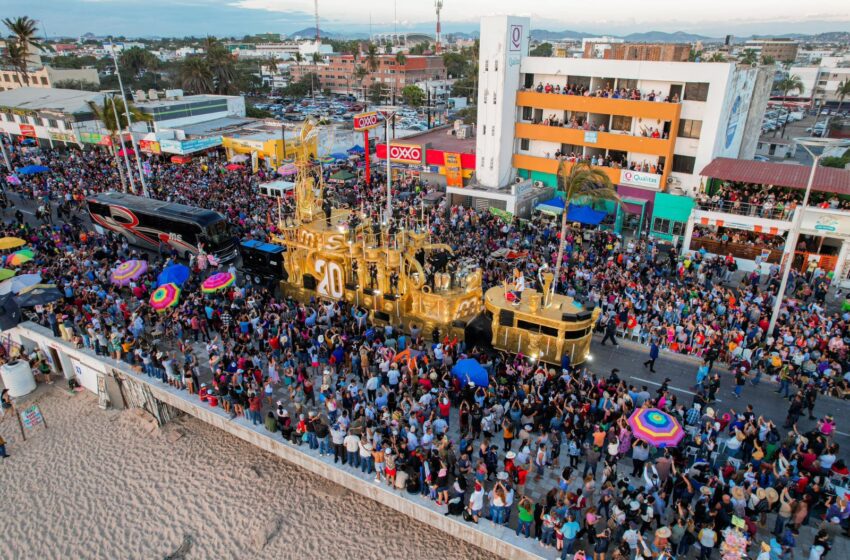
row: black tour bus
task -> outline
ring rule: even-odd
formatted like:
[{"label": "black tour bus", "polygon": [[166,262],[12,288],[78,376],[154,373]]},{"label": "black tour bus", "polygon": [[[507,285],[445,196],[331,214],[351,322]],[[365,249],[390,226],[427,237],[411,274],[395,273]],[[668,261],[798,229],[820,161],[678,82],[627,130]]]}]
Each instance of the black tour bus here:
[{"label": "black tour bus", "polygon": [[221,261],[225,262],[234,259],[238,254],[236,242],[224,217],[213,211],[190,206],[115,192],[107,192],[91,196],[87,199],[88,207],[93,223],[125,237],[129,243],[157,251],[163,242],[176,250],[181,257],[188,259],[191,254],[198,254],[200,244],[206,253],[214,255]]}]

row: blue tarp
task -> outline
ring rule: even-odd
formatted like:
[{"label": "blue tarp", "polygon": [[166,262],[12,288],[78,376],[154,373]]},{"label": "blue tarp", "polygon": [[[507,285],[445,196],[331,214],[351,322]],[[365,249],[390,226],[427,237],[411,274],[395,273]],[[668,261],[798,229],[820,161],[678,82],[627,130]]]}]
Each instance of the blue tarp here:
[{"label": "blue tarp", "polygon": [[332,153],[328,156],[334,159],[342,161],[347,160],[349,156],[348,155],[347,153]]},{"label": "blue tarp", "polygon": [[[567,219],[572,222],[579,222],[586,225],[599,225],[608,213],[604,211],[595,210],[589,206],[584,206],[575,204],[571,204],[569,209]],[[565,205],[564,200],[558,197],[537,204],[537,209],[548,212],[558,214],[562,212]]]},{"label": "blue tarp", "polygon": [[23,175],[27,175],[36,174],[44,172],[49,171],[48,167],[40,165],[30,165],[28,166],[22,167],[18,169],[18,173]]},{"label": "blue tarp", "polygon": [[478,387],[486,387],[490,384],[486,369],[475,359],[464,359],[457,362],[452,369],[452,375],[460,380],[464,384],[471,382]]},{"label": "blue tarp", "polygon": [[355,145],[350,148],[346,151],[350,154],[353,154],[358,153],[356,154],[361,154],[365,152],[364,148],[358,145]]},{"label": "blue tarp", "polygon": [[184,265],[176,264],[166,268],[158,275],[157,280],[158,286],[161,286],[165,284],[172,283],[181,286],[185,283],[188,278],[190,273],[189,268]]}]

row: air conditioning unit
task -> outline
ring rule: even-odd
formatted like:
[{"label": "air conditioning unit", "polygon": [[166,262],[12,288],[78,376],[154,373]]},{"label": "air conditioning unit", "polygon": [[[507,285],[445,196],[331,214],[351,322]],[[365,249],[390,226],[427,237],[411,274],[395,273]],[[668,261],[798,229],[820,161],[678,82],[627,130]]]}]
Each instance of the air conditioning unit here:
[{"label": "air conditioning unit", "polygon": [[515,184],[518,184],[523,182],[525,180],[521,177],[516,177],[515,180]]},{"label": "air conditioning unit", "polygon": [[534,187],[538,188],[542,188],[544,187],[544,183],[541,181],[534,181],[533,184]]},{"label": "air conditioning unit", "polygon": [[669,176],[666,181],[668,185],[677,185],[681,184],[681,182],[679,178],[673,176]]}]

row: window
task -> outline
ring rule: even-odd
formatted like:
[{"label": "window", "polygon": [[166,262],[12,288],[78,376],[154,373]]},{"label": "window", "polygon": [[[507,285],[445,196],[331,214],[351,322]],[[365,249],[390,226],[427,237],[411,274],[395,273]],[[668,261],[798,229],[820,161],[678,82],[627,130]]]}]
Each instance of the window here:
[{"label": "window", "polygon": [[695,157],[678,155],[674,153],[672,171],[682,173],[693,174],[695,166]]},{"label": "window", "polygon": [[670,227],[671,223],[670,220],[662,218],[655,218],[652,229],[656,232],[666,234],[670,234]]},{"label": "window", "polygon": [[482,136],[486,136],[486,133],[487,129],[486,125],[482,125]]},{"label": "window", "polygon": [[493,94],[493,104],[496,104],[497,102],[497,96],[495,92]]},{"label": "window", "polygon": [[630,131],[632,126],[632,117],[617,115],[612,116],[611,130],[626,131]]},{"label": "window", "polygon": [[684,234],[685,226],[685,222],[675,221],[672,224],[672,234],[680,236]]},{"label": "window", "polygon": [[483,99],[484,104],[486,104],[489,96],[489,90],[485,88],[484,92]]},{"label": "window", "polygon": [[520,140],[520,150],[523,151],[528,151],[530,148],[530,140],[525,138],[524,138]]},{"label": "window", "polygon": [[708,96],[709,84],[701,82],[687,82],[685,86],[684,100],[691,101],[706,101]]},{"label": "window", "polygon": [[489,166],[490,170],[492,170],[494,166],[494,159],[495,158],[491,157],[489,162]]},{"label": "window", "polygon": [[498,60],[495,60],[494,63],[494,71],[498,72],[499,67],[498,66]]},{"label": "window", "polygon": [[489,68],[489,60],[485,60],[484,71],[487,72]]},{"label": "window", "polygon": [[492,128],[491,126],[491,136],[495,136],[495,127],[496,129],[495,124]]},{"label": "window", "polygon": [[485,158],[483,155],[481,158],[481,162],[480,164],[482,168],[485,166]]},{"label": "window", "polygon": [[522,107],[522,120],[527,121],[531,121],[533,117],[533,109],[530,107]]},{"label": "window", "polygon": [[4,81],[9,82],[11,81],[10,75],[8,74],[4,74]]},{"label": "window", "polygon": [[702,120],[680,119],[678,136],[682,137],[700,139]]},{"label": "window", "polygon": [[40,77],[41,85],[47,86],[48,85],[48,81],[47,77]]}]

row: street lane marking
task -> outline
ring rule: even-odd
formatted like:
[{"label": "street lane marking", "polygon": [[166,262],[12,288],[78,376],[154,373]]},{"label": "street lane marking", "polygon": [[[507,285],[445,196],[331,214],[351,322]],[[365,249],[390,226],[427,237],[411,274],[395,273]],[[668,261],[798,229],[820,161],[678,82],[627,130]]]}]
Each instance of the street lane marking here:
[{"label": "street lane marking", "polygon": [[[674,386],[668,385],[668,389],[679,392],[691,395],[696,395],[696,393],[686,389],[679,388]],[[630,376],[630,378],[645,383],[656,386],[661,386],[662,384],[657,382],[641,378],[640,377]],[[715,402],[724,402],[720,399],[715,399],[714,403]]]}]

